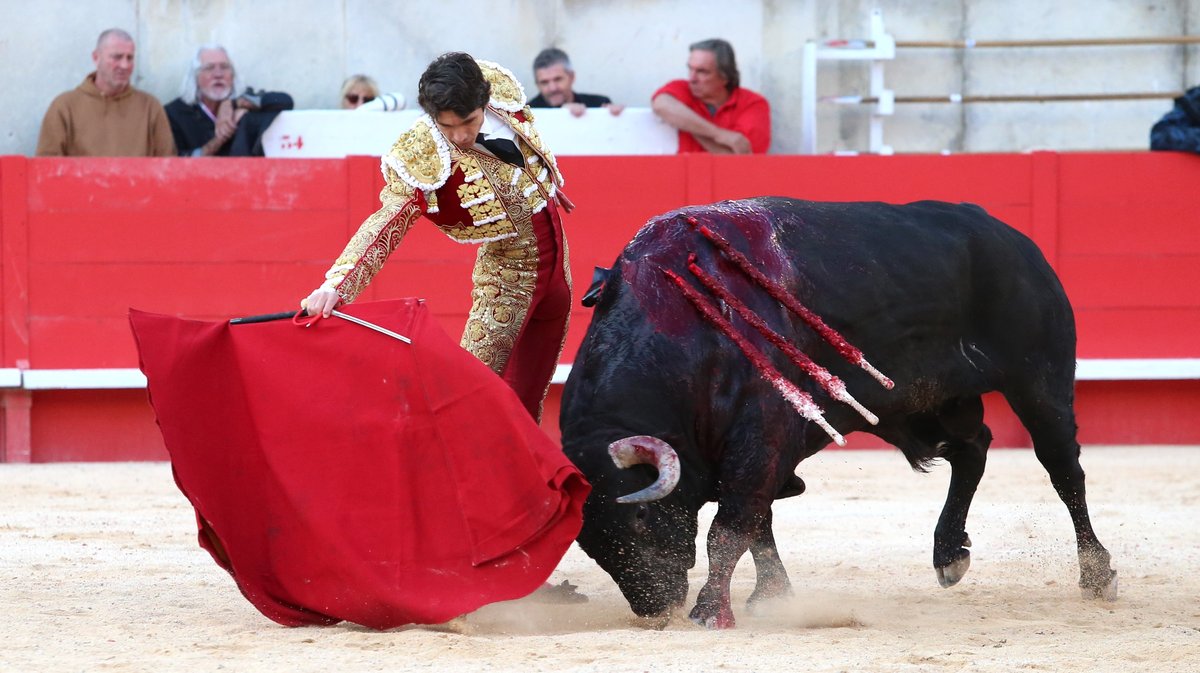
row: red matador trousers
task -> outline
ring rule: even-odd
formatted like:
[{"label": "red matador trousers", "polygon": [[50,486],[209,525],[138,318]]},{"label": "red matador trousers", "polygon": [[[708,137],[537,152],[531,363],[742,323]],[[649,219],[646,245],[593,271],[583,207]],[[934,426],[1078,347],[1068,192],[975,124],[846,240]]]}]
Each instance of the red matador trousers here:
[{"label": "red matador trousers", "polygon": [[517,223],[518,236],[485,244],[480,248],[473,274],[472,306],[460,344],[503,378],[515,392],[534,420],[540,422],[543,402],[565,341],[571,305],[571,287],[568,252],[560,215],[551,202],[525,224]]}]

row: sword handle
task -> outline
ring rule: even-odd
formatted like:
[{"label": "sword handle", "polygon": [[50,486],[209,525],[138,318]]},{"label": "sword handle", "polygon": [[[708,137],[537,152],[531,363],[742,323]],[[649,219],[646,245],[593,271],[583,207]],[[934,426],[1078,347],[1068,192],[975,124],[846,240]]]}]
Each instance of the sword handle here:
[{"label": "sword handle", "polygon": [[300,311],[291,311],[274,313],[234,318],[228,321],[231,324],[248,324],[290,319],[297,315]]}]

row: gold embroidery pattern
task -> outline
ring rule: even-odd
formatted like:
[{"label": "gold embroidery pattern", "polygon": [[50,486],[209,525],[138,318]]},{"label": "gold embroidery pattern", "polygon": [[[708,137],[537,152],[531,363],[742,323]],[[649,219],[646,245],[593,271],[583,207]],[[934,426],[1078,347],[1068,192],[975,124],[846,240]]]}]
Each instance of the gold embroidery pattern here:
[{"label": "gold embroidery pattern", "polygon": [[537,240],[531,222],[533,210],[528,207],[526,199],[507,182],[499,180],[500,169],[508,164],[489,156],[479,154],[478,159],[495,190],[496,200],[489,203],[503,204],[509,219],[516,229],[516,237],[484,244],[479,251],[473,273],[472,305],[460,344],[497,373],[503,372],[529,310],[536,284],[538,260]]},{"label": "gold embroidery pattern", "polygon": [[345,303],[350,303],[357,297],[381,268],[389,255],[394,251],[412,224],[422,213],[415,196],[410,190],[407,198],[396,198],[393,187],[385,187],[380,196],[383,206],[365,220],[328,273],[322,287],[334,289]]},{"label": "gold embroidery pattern", "polygon": [[490,184],[485,181],[480,182],[464,183],[457,188],[458,199],[464,206],[469,207],[472,202],[481,200],[493,196],[492,190]]},{"label": "gold embroidery pattern", "polygon": [[505,218],[505,210],[502,204],[496,199],[492,199],[475,205],[469,206],[468,211],[473,222],[481,224],[485,224],[497,221]]},{"label": "gold embroidery pattern", "polygon": [[486,80],[491,84],[490,102],[496,107],[511,112],[519,111],[526,106],[526,99],[523,87],[511,71],[493,62],[476,59]]},{"label": "gold embroidery pattern", "polygon": [[473,182],[478,180],[482,175],[481,170],[478,163],[473,156],[467,155],[457,151],[452,154],[454,169],[461,171],[466,182]]},{"label": "gold embroidery pattern", "polygon": [[413,126],[398,139],[389,152],[383,159],[384,163],[392,168],[404,182],[415,188],[424,189],[434,189],[441,186],[449,175],[450,165],[449,148],[439,132],[435,131],[432,119],[425,115],[417,119]]}]

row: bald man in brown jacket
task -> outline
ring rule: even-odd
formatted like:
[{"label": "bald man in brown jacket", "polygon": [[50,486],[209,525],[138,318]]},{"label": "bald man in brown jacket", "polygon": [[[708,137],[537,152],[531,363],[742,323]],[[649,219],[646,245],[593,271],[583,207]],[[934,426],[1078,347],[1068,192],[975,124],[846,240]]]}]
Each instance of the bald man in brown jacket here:
[{"label": "bald man in brown jacket", "polygon": [[43,119],[36,152],[40,156],[175,156],[176,150],[169,123],[161,103],[152,96],[131,86],[130,81],[134,65],[134,43],[129,34],[121,29],[108,29],[101,34],[92,55],[96,68],[78,87],[55,98]]}]

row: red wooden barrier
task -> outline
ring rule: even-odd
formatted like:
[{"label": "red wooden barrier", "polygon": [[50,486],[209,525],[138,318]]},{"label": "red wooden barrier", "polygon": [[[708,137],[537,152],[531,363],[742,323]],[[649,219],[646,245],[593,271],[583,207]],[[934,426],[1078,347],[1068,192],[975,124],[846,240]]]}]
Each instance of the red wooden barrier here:
[{"label": "red wooden barrier", "polygon": [[[375,207],[382,182],[376,157],[350,157],[344,160],[31,159],[6,156],[0,159],[0,292],[4,321],[0,329],[0,367],[39,370],[137,367],[125,315],[129,307],[206,319],[288,310],[316,284],[350,234]],[[810,157],[796,156],[563,157],[566,191],[580,208],[566,220],[577,295],[588,285],[593,265],[607,266],[647,218],[684,205],[766,194],[825,200],[909,201],[927,199],[975,202],[1036,240],[1058,271],[1076,308],[1080,358],[1200,358],[1200,158],[1173,153],[1035,154],[1011,155]],[[142,390],[29,390],[6,389],[2,461],[143,459],[165,457]],[[1200,407],[1200,378],[1177,381],[1087,381],[1079,385],[1081,439],[1088,443],[1200,443],[1200,424],[1186,412]],[[426,223],[420,223],[362,299],[412,295],[425,297],[448,332],[457,336],[465,318],[474,248],[453,243]],[[997,445],[1026,445],[1029,441],[999,398],[987,401]],[[591,312],[576,306],[563,360],[569,362],[586,328]],[[554,398],[547,409],[548,432],[557,433]],[[857,438],[857,445],[879,445],[869,438]]]}]

